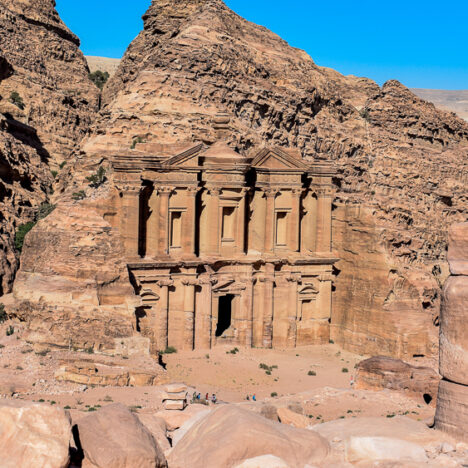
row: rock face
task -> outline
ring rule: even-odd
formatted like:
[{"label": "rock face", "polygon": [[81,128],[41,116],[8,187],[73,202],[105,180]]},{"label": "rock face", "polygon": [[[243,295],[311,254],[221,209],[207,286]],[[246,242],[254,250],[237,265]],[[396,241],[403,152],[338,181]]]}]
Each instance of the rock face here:
[{"label": "rock face", "polygon": [[468,314],[468,223],[462,223],[451,226],[449,232],[449,263],[452,276],[445,282],[442,305],[440,333],[440,350],[439,371],[443,378],[440,384],[435,421],[436,427],[451,434],[468,440],[468,333],[466,325]]},{"label": "rock face", "polygon": [[[15,309],[9,311],[28,323],[28,340],[45,346],[84,349],[92,348],[97,351],[116,350],[123,354],[129,353],[124,348],[133,346],[125,339],[132,336],[135,328],[135,309],[138,304],[129,280],[126,266],[122,260],[123,247],[118,233],[112,230],[99,211],[100,199],[96,203],[59,205],[46,219],[39,222],[35,229],[26,236],[22,259],[22,265],[16,280],[13,293],[17,300]],[[141,348],[147,350],[148,344]]]},{"label": "rock face", "polygon": [[59,164],[70,160],[70,152],[85,134],[98,108],[98,90],[89,79],[87,65],[79,49],[79,40],[62,22],[57,14],[54,0],[3,0],[0,7],[0,246],[0,296],[10,290],[18,264],[18,255],[14,247],[14,234],[20,224],[31,221],[38,206],[50,197],[53,178],[51,170],[59,170]]},{"label": "rock face", "polygon": [[416,367],[400,360],[380,356],[368,359],[360,362],[357,366],[355,385],[356,389],[365,389],[374,390],[389,389],[407,393],[412,396],[426,403],[435,405],[440,377],[437,372],[428,367]]},{"label": "rock face", "polygon": [[272,455],[281,459],[292,468],[298,468],[307,464],[311,465],[322,462],[328,454],[328,445],[325,440],[314,432],[295,428],[270,421],[250,411],[244,410],[234,406],[226,405],[218,408],[193,426],[170,453],[168,460],[169,466],[176,468],[184,468],[188,466],[195,468],[222,466],[228,468],[234,468],[245,460],[263,455]]},{"label": "rock face", "polygon": [[71,425],[69,417],[62,409],[55,407],[30,403],[5,401],[0,404],[0,442],[1,464],[2,468],[14,468],[32,466],[48,468],[67,468],[69,463],[69,443],[71,431]]},{"label": "rock face", "polygon": [[112,404],[101,409],[94,414],[82,418],[77,424],[80,443],[85,456],[84,465],[100,468],[131,468],[135,467],[144,468],[165,468],[167,464],[163,453],[148,430],[144,427],[137,417],[121,404]]},{"label": "rock face", "polygon": [[211,125],[212,117],[221,110],[233,116],[228,144],[246,156],[253,148],[263,143],[299,148],[304,158],[322,158],[334,161],[340,174],[334,179],[338,192],[334,207],[334,248],[341,262],[337,265],[333,316],[331,321],[332,337],[339,344],[354,351],[400,357],[435,354],[437,350],[437,322],[440,300],[439,281],[446,277],[444,226],[465,217],[468,129],[465,122],[418,98],[398,82],[390,81],[380,88],[371,80],[343,76],[329,69],[320,68],[302,51],[293,48],[269,31],[244,20],[232,12],[219,0],[174,1],[154,0],[144,18],[144,29],[130,46],[117,72],[104,91],[105,112],[82,147],[86,154],[81,163],[133,147],[136,155],[141,154],[155,142],[172,143],[195,140],[211,143],[216,138]]}]

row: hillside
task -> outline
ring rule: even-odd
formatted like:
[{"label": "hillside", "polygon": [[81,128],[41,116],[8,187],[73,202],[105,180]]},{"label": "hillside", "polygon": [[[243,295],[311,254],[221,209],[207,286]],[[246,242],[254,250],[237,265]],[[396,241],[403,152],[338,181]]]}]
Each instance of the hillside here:
[{"label": "hillside", "polygon": [[468,122],[468,90],[443,90],[421,89],[411,89],[415,94],[421,98],[433,103],[437,107],[449,111],[457,113],[462,118]]},{"label": "hillside", "polygon": [[103,72],[108,72],[110,76],[113,76],[118,68],[120,63],[120,59],[116,59],[112,58],[91,56],[84,56],[87,62],[90,70],[92,72],[99,70]]}]

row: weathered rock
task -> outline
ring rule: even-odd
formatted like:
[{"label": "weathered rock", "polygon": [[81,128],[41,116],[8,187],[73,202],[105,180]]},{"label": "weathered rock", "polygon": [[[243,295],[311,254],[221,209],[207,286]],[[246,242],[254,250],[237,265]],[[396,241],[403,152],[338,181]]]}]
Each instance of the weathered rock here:
[{"label": "weathered rock", "polygon": [[265,455],[249,459],[236,466],[235,468],[289,468],[289,465],[281,459],[275,456],[271,455]]},{"label": "weathered rock", "polygon": [[439,312],[440,289],[434,276],[445,277],[445,227],[448,222],[464,219],[464,174],[466,170],[467,124],[453,115],[436,110],[433,105],[419,99],[398,82],[390,81],[380,88],[370,80],[343,76],[329,69],[318,67],[304,52],[290,47],[274,34],[242,19],[227,8],[220,0],[184,2],[154,0],[144,17],[145,27],[129,48],[116,74],[108,84],[103,97],[106,112],[83,146],[83,165],[134,146],[134,155],[156,150],[158,143],[180,143],[189,140],[213,142],[216,134],[210,122],[215,114],[224,110],[233,116],[228,144],[246,156],[255,147],[266,142],[284,147],[299,147],[303,157],[329,158],[338,166],[334,247],[342,261],[338,264],[332,321],[332,339],[352,351],[409,358],[415,355],[435,355],[437,351],[437,329],[435,325]]},{"label": "weathered rock", "polygon": [[347,461],[354,463],[364,460],[381,461],[387,460],[398,461],[409,461],[423,463],[427,461],[427,457],[424,448],[417,444],[398,439],[387,437],[351,437],[346,444],[346,457]]},{"label": "weathered rock", "polygon": [[21,267],[16,280],[13,293],[18,302],[12,311],[21,319],[27,321],[27,340],[53,347],[102,350],[118,350],[123,339],[134,335],[136,322],[135,309],[139,305],[129,280],[126,264],[122,261],[123,249],[120,237],[91,204],[71,204],[59,205],[53,213],[43,220],[26,236]]},{"label": "weathered rock", "polygon": [[292,468],[297,468],[323,461],[328,454],[328,445],[322,438],[312,431],[293,428],[289,426],[272,422],[252,412],[229,405],[224,405],[219,407],[193,426],[171,452],[168,459],[169,465],[174,468],[217,466],[232,468],[248,459],[267,454],[280,458]]},{"label": "weathered rock", "polygon": [[278,408],[277,412],[279,419],[281,423],[290,425],[297,428],[306,428],[310,425],[310,421],[307,417],[297,413],[287,408]]},{"label": "weathered rock", "polygon": [[167,430],[172,431],[176,430],[182,426],[188,421],[198,414],[207,412],[207,407],[203,405],[192,404],[186,407],[183,411],[179,411],[163,410],[156,413],[155,416],[162,418],[166,422]]},{"label": "weathered rock", "polygon": [[467,325],[468,313],[468,275],[464,276],[452,276],[445,282],[443,293],[443,302],[440,327],[440,357],[439,366],[441,375],[448,380],[461,384],[468,385],[468,329]]},{"label": "weathered rock", "polygon": [[181,427],[176,430],[171,434],[172,442],[172,447],[175,447],[179,442],[192,427],[194,425],[199,421],[207,416],[211,411],[211,409],[207,408],[203,411],[199,411],[195,413],[192,417],[184,422]]},{"label": "weathered rock", "polygon": [[468,222],[464,223],[454,224],[449,227],[448,251],[447,256],[450,266],[450,270],[453,275],[463,275],[468,276]]},{"label": "weathered rock", "polygon": [[276,422],[279,420],[278,416],[278,412],[277,408],[273,405],[267,404],[262,404],[260,410],[260,414],[266,418]]},{"label": "weathered rock", "polygon": [[19,225],[33,220],[35,212],[41,202],[47,201],[54,178],[50,170],[59,171],[59,163],[72,160],[71,151],[86,133],[97,112],[99,91],[88,78],[88,67],[79,48],[79,40],[60,20],[52,0],[30,0],[26,1],[4,0],[0,6],[0,209],[3,216],[0,221],[0,243],[3,247],[0,252],[0,295],[10,290],[18,264],[19,256],[14,247],[14,234]]},{"label": "weathered rock", "polygon": [[427,403],[435,405],[440,377],[437,372],[430,368],[426,367],[417,367],[396,359],[386,357],[378,356],[360,362],[356,367],[355,388],[360,389],[376,390],[387,389],[400,391]]},{"label": "weathered rock", "polygon": [[167,426],[165,421],[161,418],[149,413],[139,413],[138,418],[142,423],[146,427],[160,447],[165,455],[171,450],[171,446],[167,437]]},{"label": "weathered rock", "polygon": [[124,406],[120,404],[114,404],[103,407],[95,413],[78,420],[77,424],[80,442],[85,456],[85,460],[99,468],[162,468],[167,466],[166,460],[162,450],[147,429],[139,420],[137,416],[132,413]]},{"label": "weathered rock", "polygon": [[34,467],[53,468],[67,468],[69,461],[69,443],[71,432],[71,425],[69,416],[60,408],[51,406],[22,402],[2,401],[0,405],[0,450],[1,458],[0,465],[4,468]]}]

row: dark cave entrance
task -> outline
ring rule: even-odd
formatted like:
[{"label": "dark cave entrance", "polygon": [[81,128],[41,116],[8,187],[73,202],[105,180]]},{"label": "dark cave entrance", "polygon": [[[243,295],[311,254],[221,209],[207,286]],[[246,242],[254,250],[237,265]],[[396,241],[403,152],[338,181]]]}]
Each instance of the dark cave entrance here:
[{"label": "dark cave entrance", "polygon": [[216,337],[221,337],[226,330],[231,326],[232,306],[234,295],[230,294],[223,296],[219,297],[218,310],[218,319],[216,333],[215,332]]}]

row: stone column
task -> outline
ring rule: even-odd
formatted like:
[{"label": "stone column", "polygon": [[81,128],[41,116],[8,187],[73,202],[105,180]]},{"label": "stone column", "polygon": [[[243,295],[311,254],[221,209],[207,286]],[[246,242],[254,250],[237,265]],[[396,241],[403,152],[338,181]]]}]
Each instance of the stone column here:
[{"label": "stone column", "polygon": [[316,250],[319,252],[331,252],[331,211],[333,195],[332,187],[322,187],[317,190],[318,201],[317,199],[317,241]]},{"label": "stone column", "polygon": [[297,316],[298,288],[298,284],[301,280],[300,275],[292,273],[289,277],[286,278],[289,284],[289,288],[288,307],[289,312],[288,316],[289,320],[289,325],[287,339],[287,345],[290,349],[296,347],[297,341]]},{"label": "stone column", "polygon": [[210,214],[209,239],[209,254],[214,255],[219,255],[220,241],[220,219],[219,198],[221,190],[214,188],[209,188],[210,198]]},{"label": "stone column", "polygon": [[160,201],[159,206],[159,250],[158,248],[160,254],[169,254],[169,204],[170,196],[173,190],[172,188],[168,187],[161,187],[158,189]]},{"label": "stone column", "polygon": [[246,196],[247,190],[243,188],[241,191],[241,198],[238,205],[237,225],[236,242],[236,251],[240,254],[244,253],[245,239],[245,224]]},{"label": "stone column", "polygon": [[160,288],[159,309],[156,318],[156,326],[157,344],[160,350],[165,350],[168,345],[168,324],[169,302],[169,287],[175,283],[169,279],[159,280],[157,284]]},{"label": "stone column", "polygon": [[264,191],[264,193],[266,200],[265,223],[265,252],[273,252],[274,246],[274,237],[275,229],[274,225],[275,221],[275,198],[277,194],[277,191],[268,189]]},{"label": "stone column", "polygon": [[291,216],[291,222],[289,232],[289,247],[292,252],[297,252],[300,250],[299,241],[300,214],[300,201],[301,191],[297,189],[293,189],[291,192],[292,205]]},{"label": "stone column", "polygon": [[264,282],[263,312],[263,348],[271,348],[273,340],[273,329],[274,307],[274,287],[275,283],[274,274],[274,264],[266,264],[266,276],[260,280]]},{"label": "stone column", "polygon": [[216,279],[211,278],[209,274],[205,274],[199,278],[199,285],[201,286],[200,303],[197,307],[197,314],[195,318],[195,349],[207,349],[211,348],[212,306],[212,285],[216,283]]},{"label": "stone column", "polygon": [[184,286],[184,349],[189,350],[193,350],[194,348],[195,316],[195,286],[197,283],[197,281],[193,279],[183,279],[182,283]]},{"label": "stone column", "polygon": [[157,190],[155,189],[152,194],[149,203],[150,208],[151,212],[150,216],[148,220],[147,235],[147,254],[152,257],[156,256],[159,252],[159,196]]},{"label": "stone column", "polygon": [[120,229],[124,244],[126,255],[130,258],[138,257],[139,237],[140,205],[140,186],[126,186],[122,189],[121,212],[121,220]]},{"label": "stone column", "polygon": [[196,197],[198,190],[197,188],[187,188],[187,210],[185,214],[185,220],[182,234],[183,238],[183,253],[191,255],[195,255],[195,246],[196,224]]}]

